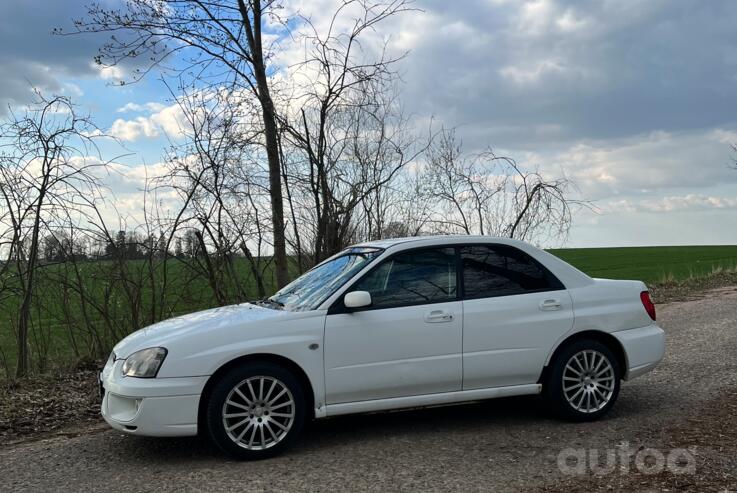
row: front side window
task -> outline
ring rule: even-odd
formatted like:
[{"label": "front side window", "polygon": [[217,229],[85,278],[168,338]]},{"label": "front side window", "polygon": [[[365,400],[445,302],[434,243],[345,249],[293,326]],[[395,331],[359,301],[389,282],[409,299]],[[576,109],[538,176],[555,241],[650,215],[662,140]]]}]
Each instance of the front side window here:
[{"label": "front side window", "polygon": [[485,246],[481,245],[461,248],[461,258],[463,269],[464,290],[465,298],[483,298],[562,289],[561,283],[551,274],[527,254],[511,246],[501,245]]},{"label": "front side window", "polygon": [[354,247],[346,250],[329,259],[313,268],[283,288],[268,299],[272,303],[280,306],[287,310],[298,311],[315,309],[328,297],[384,251],[380,248]]},{"label": "front side window", "polygon": [[352,287],[351,291],[367,291],[372,295],[372,308],[384,308],[455,300],[457,296],[457,287],[455,250],[450,248],[416,250],[398,254],[381,263]]}]

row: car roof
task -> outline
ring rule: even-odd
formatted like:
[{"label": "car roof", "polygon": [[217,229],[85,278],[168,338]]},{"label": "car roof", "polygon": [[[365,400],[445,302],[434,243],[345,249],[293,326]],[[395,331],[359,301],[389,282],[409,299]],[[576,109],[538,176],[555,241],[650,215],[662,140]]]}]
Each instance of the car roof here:
[{"label": "car roof", "polygon": [[[428,235],[426,236],[420,236],[385,239],[363,242],[352,246],[355,247],[372,247],[386,249],[399,245],[410,244],[436,245],[466,243],[488,243],[517,244],[523,242],[505,237],[499,237],[480,235]],[[406,245],[410,247],[416,245]]]}]

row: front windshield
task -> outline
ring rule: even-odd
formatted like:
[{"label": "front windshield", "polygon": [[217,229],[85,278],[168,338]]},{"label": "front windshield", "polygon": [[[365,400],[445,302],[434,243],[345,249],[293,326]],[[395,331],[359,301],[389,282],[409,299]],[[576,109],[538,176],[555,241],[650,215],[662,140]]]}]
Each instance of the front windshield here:
[{"label": "front windshield", "polygon": [[298,311],[315,309],[328,297],[369,263],[381,254],[384,250],[377,248],[353,247],[342,252],[318,265],[283,288],[267,300],[282,306],[288,310]]}]

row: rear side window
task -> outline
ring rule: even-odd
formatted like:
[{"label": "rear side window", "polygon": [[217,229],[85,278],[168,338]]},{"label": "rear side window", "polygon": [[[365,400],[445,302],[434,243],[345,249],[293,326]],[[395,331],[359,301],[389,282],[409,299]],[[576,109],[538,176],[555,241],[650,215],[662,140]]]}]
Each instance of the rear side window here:
[{"label": "rear side window", "polygon": [[502,245],[485,246],[480,245],[461,248],[460,252],[463,269],[464,290],[466,298],[484,298],[563,289],[563,285],[550,272],[524,252],[513,247]]},{"label": "rear side window", "polygon": [[351,291],[367,291],[372,295],[372,308],[384,308],[455,300],[457,296],[455,252],[453,248],[442,248],[438,249],[426,249],[397,254],[379,265],[352,287]]}]

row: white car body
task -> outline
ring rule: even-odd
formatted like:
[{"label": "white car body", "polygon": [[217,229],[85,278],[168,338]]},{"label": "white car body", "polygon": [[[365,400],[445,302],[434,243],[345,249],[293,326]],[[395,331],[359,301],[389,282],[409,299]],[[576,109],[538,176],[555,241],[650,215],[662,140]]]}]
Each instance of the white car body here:
[{"label": "white car body", "polygon": [[[153,436],[196,435],[201,414],[200,403],[213,376],[233,362],[262,355],[285,365],[304,381],[316,419],[343,414],[460,402],[497,397],[540,393],[542,372],[561,343],[584,332],[616,343],[625,380],[633,378],[654,368],[664,355],[664,334],[644,309],[638,294],[647,289],[642,282],[593,279],[556,257],[521,241],[493,237],[443,236],[388,240],[361,244],[384,249],[379,257],[326,299],[317,309],[306,311],[278,310],[247,303],[199,312],[167,320],[135,332],[119,342],[101,374],[104,396],[101,413],[112,427],[128,433]],[[436,246],[481,245],[508,245],[527,253],[556,276],[564,288],[556,291],[418,305],[345,313],[329,313],[329,308],[345,294],[355,280],[387,257],[401,251]],[[163,346],[168,352],[155,378],[124,377],[121,369],[125,359],[138,350]]]}]

